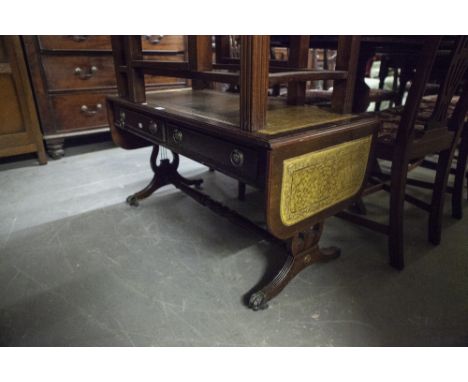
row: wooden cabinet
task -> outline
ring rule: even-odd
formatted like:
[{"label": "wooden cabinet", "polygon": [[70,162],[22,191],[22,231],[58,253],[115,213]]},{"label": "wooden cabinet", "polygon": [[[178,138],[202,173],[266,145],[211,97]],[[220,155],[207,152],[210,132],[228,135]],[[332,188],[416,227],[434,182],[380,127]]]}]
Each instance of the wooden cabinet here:
[{"label": "wooden cabinet", "polygon": [[[109,130],[106,114],[106,96],[117,92],[110,36],[95,36],[76,35],[72,36],[24,36],[23,39],[39,112],[42,130],[49,155],[55,159],[64,156],[64,139],[72,136],[102,132]],[[185,40],[183,36],[147,35],[142,38],[143,55],[161,61],[183,61],[185,57]],[[186,85],[186,80],[164,77],[146,76],[145,81],[151,89],[181,87]]]},{"label": "wooden cabinet", "polygon": [[39,161],[42,165],[48,162],[45,153],[35,106],[24,57],[19,36],[0,36],[0,157],[2,157],[34,152],[37,152]]}]

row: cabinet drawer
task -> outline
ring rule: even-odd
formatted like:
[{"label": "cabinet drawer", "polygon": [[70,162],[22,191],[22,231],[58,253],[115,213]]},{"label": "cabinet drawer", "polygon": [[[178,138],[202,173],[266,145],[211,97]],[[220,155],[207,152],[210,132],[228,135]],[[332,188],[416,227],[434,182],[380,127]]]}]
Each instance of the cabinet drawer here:
[{"label": "cabinet drawer", "polygon": [[255,150],[230,142],[174,125],[170,123],[166,123],[166,141],[167,145],[179,153],[195,160],[214,167],[230,175],[243,178],[254,183],[258,183],[258,177],[259,155]]},{"label": "cabinet drawer", "polygon": [[[51,36],[44,35],[39,37],[40,45],[41,49],[60,50],[111,50],[111,40],[109,35],[99,35],[95,36],[87,35],[65,35],[59,36],[49,35]],[[147,35],[142,37],[142,46],[144,50],[157,50],[180,51],[184,51],[184,36],[180,35]]]},{"label": "cabinet drawer", "polygon": [[148,116],[144,114],[131,111],[124,108],[115,108],[114,113],[114,118],[115,122],[121,127],[135,131],[137,131],[144,135],[149,137],[155,139],[160,142],[164,142],[165,133],[164,130],[165,125],[163,121],[159,119],[152,116]]},{"label": "cabinet drawer", "polygon": [[143,35],[141,41],[142,39],[142,46],[143,50],[155,50],[180,51],[184,51],[184,36],[180,35]]},{"label": "cabinet drawer", "polygon": [[[91,36],[89,35],[80,35],[48,36],[44,35],[39,37],[40,45],[41,49],[58,50],[111,50],[111,43],[110,36],[106,35]],[[146,35],[142,37],[142,44],[143,50],[157,50],[180,51],[184,51],[184,36],[180,35]]]},{"label": "cabinet drawer", "polygon": [[65,90],[106,87],[111,87],[116,86],[116,82],[112,56],[81,56],[77,55],[69,56],[57,56],[43,56],[43,65],[49,90]]},{"label": "cabinet drawer", "polygon": [[104,35],[93,36],[83,35],[57,36],[51,35],[53,36],[39,36],[40,47],[43,49],[58,50],[111,50],[111,45],[110,36]]},{"label": "cabinet drawer", "polygon": [[[70,56],[57,56],[43,56],[43,65],[49,90],[54,91],[92,89],[116,86],[115,73],[112,56],[107,55],[103,56],[80,56],[76,55]],[[159,76],[155,76],[145,75],[147,85],[173,85],[186,83],[184,79]],[[184,55],[172,55],[169,56],[150,57],[162,61],[181,61]]]},{"label": "cabinet drawer", "polygon": [[51,96],[51,101],[55,117],[56,129],[60,131],[79,130],[105,127],[108,125],[106,111],[106,94],[102,93],[86,93],[84,94],[56,95]]}]

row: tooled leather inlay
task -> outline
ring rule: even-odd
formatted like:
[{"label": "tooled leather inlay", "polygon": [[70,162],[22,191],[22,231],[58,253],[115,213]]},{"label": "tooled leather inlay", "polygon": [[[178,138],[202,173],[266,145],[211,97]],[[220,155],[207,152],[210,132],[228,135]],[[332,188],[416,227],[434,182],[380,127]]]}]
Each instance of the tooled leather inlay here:
[{"label": "tooled leather inlay", "polygon": [[353,196],[360,190],[365,175],[371,144],[371,136],[368,136],[321,150],[285,160],[283,164],[283,173],[280,206],[280,212],[282,223],[287,226],[293,225],[318,213],[329,207]]}]

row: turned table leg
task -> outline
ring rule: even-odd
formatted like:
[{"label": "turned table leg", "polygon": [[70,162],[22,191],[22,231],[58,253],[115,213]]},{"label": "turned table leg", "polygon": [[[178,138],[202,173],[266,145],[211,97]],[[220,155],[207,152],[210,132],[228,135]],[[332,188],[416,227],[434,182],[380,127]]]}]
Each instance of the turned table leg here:
[{"label": "turned table leg", "polygon": [[295,276],[305,268],[313,263],[330,261],[340,256],[340,251],[337,247],[324,248],[320,248],[318,244],[323,230],[323,223],[319,223],[307,231],[296,234],[288,243],[288,254],[283,266],[272,280],[265,286],[258,291],[251,294],[249,301],[249,307],[256,311],[260,309],[264,309],[268,307],[268,301],[278,295]]}]

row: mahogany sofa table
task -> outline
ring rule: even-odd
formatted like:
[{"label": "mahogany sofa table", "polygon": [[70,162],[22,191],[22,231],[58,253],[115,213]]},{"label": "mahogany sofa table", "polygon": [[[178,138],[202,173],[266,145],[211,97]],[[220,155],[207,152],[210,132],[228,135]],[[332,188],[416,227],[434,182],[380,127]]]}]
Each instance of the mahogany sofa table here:
[{"label": "mahogany sofa table", "polygon": [[[215,212],[277,243],[286,245],[287,255],[283,266],[270,281],[248,296],[248,305],[255,310],[266,308],[268,301],[277,295],[297,273],[312,263],[334,259],[341,254],[337,248],[321,249],[319,245],[324,219],[342,210],[358,199],[363,189],[372,158],[373,144],[378,125],[376,118],[350,114],[356,57],[353,53],[360,40],[353,36],[340,38],[336,71],[304,71],[302,58],[308,56],[308,36],[296,36],[292,57],[298,58],[285,70],[276,71],[269,61],[269,36],[241,36],[241,63],[212,63],[213,53],[210,36],[188,36],[189,61],[185,63],[166,63],[144,60],[138,36],[114,36],[113,51],[120,96],[107,98],[108,117],[113,139],[121,148],[130,149],[153,145],[150,163],[154,176],[148,186],[128,197],[127,202],[134,206],[164,185],[172,185]],[[202,179],[186,179],[177,172],[180,154],[263,191],[264,224],[257,224],[201,192]],[[304,104],[305,80],[327,78],[335,80],[332,107],[321,107]],[[154,91],[145,90],[144,77],[147,73],[192,79],[192,88]],[[291,82],[288,98],[268,97],[268,86],[279,81]],[[240,93],[213,90],[210,81],[238,84]],[[160,147],[172,151],[172,162],[164,155],[157,161]]]},{"label": "mahogany sofa table", "polygon": [[[196,91],[182,90],[147,93],[147,105],[137,105],[120,98],[112,97],[108,99],[109,118],[114,141],[124,148],[130,149],[150,145],[154,147],[150,162],[154,173],[154,178],[146,188],[130,196],[126,201],[132,205],[138,205],[138,201],[147,197],[164,185],[171,184],[209,208],[250,230],[254,230],[270,240],[287,244],[288,255],[283,267],[271,282],[249,297],[249,306],[256,310],[267,307],[267,301],[276,296],[297,273],[314,262],[331,260],[339,256],[338,248],[320,249],[318,243],[322,230],[324,219],[342,209],[359,194],[367,169],[373,133],[377,125],[376,120],[362,117],[337,115],[316,109],[315,121],[308,119],[314,126],[281,133],[280,121],[299,126],[306,123],[306,115],[279,107],[274,110],[274,117],[270,129],[255,133],[239,134],[239,129],[229,125],[228,115],[235,119],[236,113],[231,112],[236,104],[236,96],[231,94],[222,95],[206,90]],[[266,227],[261,227],[212,199],[200,191],[202,180],[189,180],[177,173],[178,153],[264,191],[264,206]],[[163,159],[157,165],[157,157],[160,146],[173,151],[173,160]]]}]

